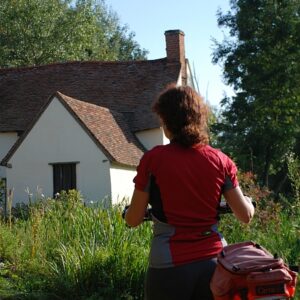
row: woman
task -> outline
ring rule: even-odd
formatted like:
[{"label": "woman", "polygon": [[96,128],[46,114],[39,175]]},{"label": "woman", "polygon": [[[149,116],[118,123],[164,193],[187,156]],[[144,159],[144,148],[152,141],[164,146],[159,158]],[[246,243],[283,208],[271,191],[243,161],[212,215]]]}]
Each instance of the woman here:
[{"label": "woman", "polygon": [[220,151],[213,148],[208,145],[209,140],[207,130],[207,108],[202,98],[191,87],[177,87],[173,84],[162,93],[154,104],[153,109],[160,119],[164,132],[170,143],[166,145],[157,146],[144,154],[137,169],[137,174],[134,179],[135,187],[130,206],[126,212],[125,219],[128,225],[134,227],[142,223],[148,203],[152,205],[153,237],[151,248],[149,266],[146,277],[145,290],[145,300],[158,300],[213,299],[209,286],[209,282],[216,266],[216,256],[222,249],[225,242],[217,230],[218,216],[218,208],[222,194],[236,216],[242,222],[249,223],[254,213],[254,208],[249,198],[244,196],[238,184],[236,167],[232,160]]}]

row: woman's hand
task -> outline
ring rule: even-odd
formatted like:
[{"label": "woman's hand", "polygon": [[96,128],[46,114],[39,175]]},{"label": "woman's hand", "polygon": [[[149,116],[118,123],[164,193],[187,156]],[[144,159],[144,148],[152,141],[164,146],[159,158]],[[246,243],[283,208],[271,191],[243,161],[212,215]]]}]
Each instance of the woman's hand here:
[{"label": "woman's hand", "polygon": [[132,197],[130,205],[125,214],[125,220],[127,224],[131,227],[135,227],[139,225],[143,222],[146,210],[148,205],[149,199],[149,193],[135,189]]}]

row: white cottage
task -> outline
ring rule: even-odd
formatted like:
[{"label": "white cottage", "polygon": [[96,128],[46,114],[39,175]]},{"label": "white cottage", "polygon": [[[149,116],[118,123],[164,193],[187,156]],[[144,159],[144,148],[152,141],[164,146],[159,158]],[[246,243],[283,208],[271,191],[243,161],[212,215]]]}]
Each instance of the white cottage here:
[{"label": "white cottage", "polygon": [[57,192],[73,188],[80,190],[86,201],[95,201],[106,199],[113,203],[131,195],[133,190],[133,179],[138,162],[145,151],[158,144],[167,143],[157,119],[151,110],[152,102],[159,92],[169,83],[186,84],[193,85],[189,65],[184,53],[184,34],[178,30],[165,31],[167,50],[167,58],[155,60],[122,62],[73,62],[18,69],[0,69],[0,158],[1,162],[0,175],[5,181],[7,191],[14,189],[14,204],[28,201],[26,190],[33,192],[39,187],[44,195],[51,197]]}]

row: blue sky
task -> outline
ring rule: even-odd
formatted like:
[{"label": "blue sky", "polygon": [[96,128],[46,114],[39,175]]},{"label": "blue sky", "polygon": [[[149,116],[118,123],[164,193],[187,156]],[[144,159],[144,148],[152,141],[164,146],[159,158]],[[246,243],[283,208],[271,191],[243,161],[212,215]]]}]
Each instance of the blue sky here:
[{"label": "blue sky", "polygon": [[220,66],[213,65],[211,61],[212,49],[212,37],[222,42],[224,35],[222,29],[218,28],[216,13],[219,7],[224,12],[229,11],[229,0],[184,0],[180,1],[168,0],[105,0],[106,5],[118,14],[121,24],[127,24],[130,31],[136,32],[135,39],[141,47],[149,50],[148,59],[156,59],[166,57],[164,32],[167,30],[178,29],[182,30],[185,34],[185,40],[186,56],[189,60],[191,67],[194,67],[199,86],[200,93],[214,106],[218,107],[221,100],[225,93],[232,96],[232,89],[224,84],[222,78],[222,70]]}]

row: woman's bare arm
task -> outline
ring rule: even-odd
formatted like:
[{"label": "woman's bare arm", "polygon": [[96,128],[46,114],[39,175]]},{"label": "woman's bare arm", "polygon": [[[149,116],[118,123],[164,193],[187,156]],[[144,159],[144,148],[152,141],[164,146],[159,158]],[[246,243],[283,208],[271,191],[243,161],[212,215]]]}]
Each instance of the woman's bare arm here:
[{"label": "woman's bare arm", "polygon": [[149,193],[135,189],[132,197],[130,205],[127,211],[126,210],[125,219],[126,223],[131,227],[135,227],[142,223],[145,215],[149,200]]},{"label": "woman's bare arm", "polygon": [[234,188],[224,192],[224,196],[227,202],[234,214],[241,222],[248,223],[250,222],[254,214],[255,210],[250,198],[246,196],[244,196],[240,188],[241,187],[238,187]]}]

